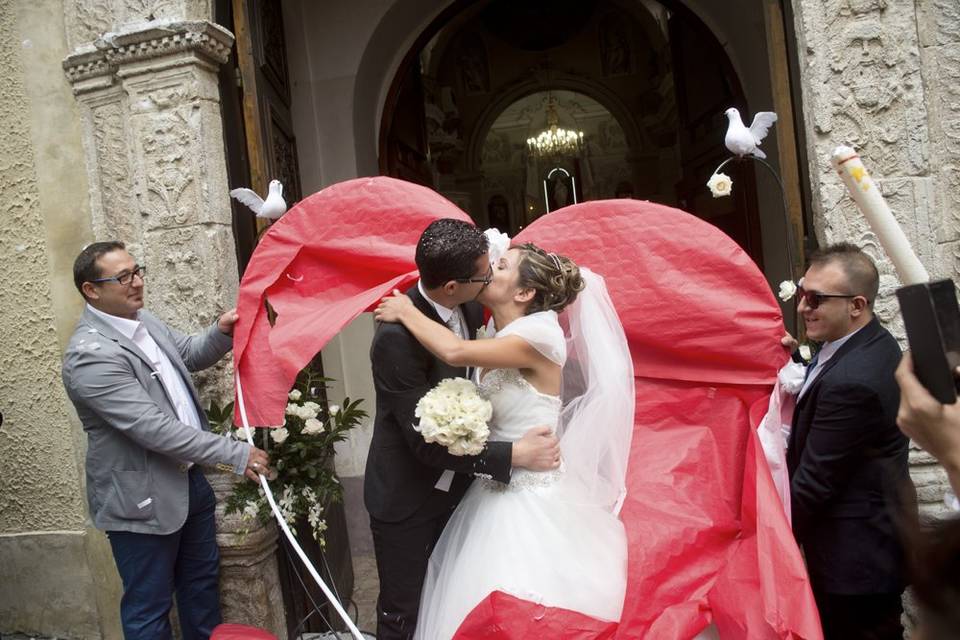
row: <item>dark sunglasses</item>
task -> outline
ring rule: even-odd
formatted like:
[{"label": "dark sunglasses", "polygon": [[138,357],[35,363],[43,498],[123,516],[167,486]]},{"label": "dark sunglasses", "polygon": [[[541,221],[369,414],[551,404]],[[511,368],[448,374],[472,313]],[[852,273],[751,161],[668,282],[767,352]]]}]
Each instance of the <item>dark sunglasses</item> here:
[{"label": "dark sunglasses", "polygon": [[850,294],[827,294],[806,290],[802,287],[797,287],[797,297],[798,301],[802,299],[810,309],[817,309],[825,298],[846,298],[850,299],[861,296]]}]

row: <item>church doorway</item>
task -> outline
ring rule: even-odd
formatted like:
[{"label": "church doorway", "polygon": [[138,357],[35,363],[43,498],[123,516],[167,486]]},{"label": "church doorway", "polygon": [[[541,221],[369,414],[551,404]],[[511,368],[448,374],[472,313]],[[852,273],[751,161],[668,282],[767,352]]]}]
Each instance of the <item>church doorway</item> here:
[{"label": "church doorway", "polygon": [[[777,252],[774,263],[785,262],[783,206],[779,192],[766,185],[749,162],[727,165],[736,187],[731,198],[713,199],[705,185],[713,170],[728,154],[723,145],[726,107],[735,106],[743,113],[774,109],[773,100],[748,102],[741,80],[725,48],[707,25],[682,2],[670,0],[492,0],[452,4],[421,33],[392,80],[379,121],[379,172],[428,185],[454,201],[481,226],[496,226],[512,233],[561,204],[626,196],[677,206],[707,220],[724,230],[763,268],[765,253]],[[740,0],[735,4],[749,6],[764,20],[762,3]],[[535,141],[545,135],[554,148],[541,149]],[[792,127],[777,134],[793,136]],[[767,76],[766,95],[772,94]]]}]

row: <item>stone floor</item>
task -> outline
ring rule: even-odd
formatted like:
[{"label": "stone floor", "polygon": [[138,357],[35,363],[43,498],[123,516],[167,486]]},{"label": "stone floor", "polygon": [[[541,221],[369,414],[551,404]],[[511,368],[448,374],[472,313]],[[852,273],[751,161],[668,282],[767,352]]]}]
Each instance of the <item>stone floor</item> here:
[{"label": "stone floor", "polygon": [[[379,590],[379,584],[373,550],[373,543],[367,514],[363,504],[363,476],[342,478],[348,530],[354,571],[354,591],[352,600],[357,610],[356,624],[361,631],[368,632],[372,635],[376,629],[376,600]],[[353,616],[354,610],[352,606],[349,611]]]},{"label": "stone floor", "polygon": [[[370,554],[366,555],[353,555],[354,581],[354,591],[352,599],[357,608],[358,614],[355,622],[359,630],[373,634],[376,630],[376,600],[379,589],[379,585],[374,556]],[[353,606],[349,612],[353,615]]]}]

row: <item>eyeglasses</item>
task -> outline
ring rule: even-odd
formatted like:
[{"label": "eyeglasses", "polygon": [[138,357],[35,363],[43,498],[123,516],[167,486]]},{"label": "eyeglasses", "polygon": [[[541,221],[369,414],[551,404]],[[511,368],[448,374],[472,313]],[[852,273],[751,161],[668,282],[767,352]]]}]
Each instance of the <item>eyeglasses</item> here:
[{"label": "eyeglasses", "polygon": [[122,286],[128,286],[133,280],[134,276],[136,276],[143,280],[147,270],[146,266],[135,265],[134,269],[131,271],[126,271],[121,273],[116,276],[96,279],[89,281],[93,283],[112,282],[110,281],[116,282]]},{"label": "eyeglasses", "polygon": [[817,309],[825,298],[845,298],[852,299],[860,296],[853,294],[827,294],[806,290],[802,287],[798,287],[797,292],[798,301],[802,299],[810,309]]},{"label": "eyeglasses", "polygon": [[461,283],[481,283],[485,286],[489,285],[493,279],[493,267],[491,264],[486,275],[482,278],[455,278],[454,281]]}]

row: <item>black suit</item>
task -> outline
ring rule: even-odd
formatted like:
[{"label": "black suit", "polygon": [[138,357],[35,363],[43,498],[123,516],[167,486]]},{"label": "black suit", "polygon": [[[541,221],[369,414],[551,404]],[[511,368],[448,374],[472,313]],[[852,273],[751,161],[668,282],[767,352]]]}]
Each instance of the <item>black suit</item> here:
[{"label": "black suit", "polygon": [[874,319],[842,345],[820,370],[796,406],[787,454],[790,475],[793,530],[803,550],[827,638],[902,638],[899,620],[900,596],[906,583],[904,551],[900,531],[904,517],[915,517],[915,492],[908,472],[908,440],[895,425],[900,393],[893,374],[902,355],[896,340]]},{"label": "black suit", "polygon": [[[377,638],[387,640],[411,637],[416,624],[420,596],[429,556],[447,521],[475,474],[482,474],[509,483],[512,443],[491,442],[479,456],[452,456],[440,445],[426,443],[414,429],[416,404],[423,395],[444,378],[465,377],[466,369],[448,365],[435,357],[416,340],[402,324],[383,323],[377,327],[371,349],[371,359],[376,395],[376,413],[372,438],[365,471],[364,498],[370,517],[380,581]],[[471,337],[482,323],[482,308],[476,303],[460,306]],[[430,303],[414,286],[407,293],[417,308],[430,318],[445,326]],[[436,489],[435,485],[446,468],[458,472],[448,492]]]}]

